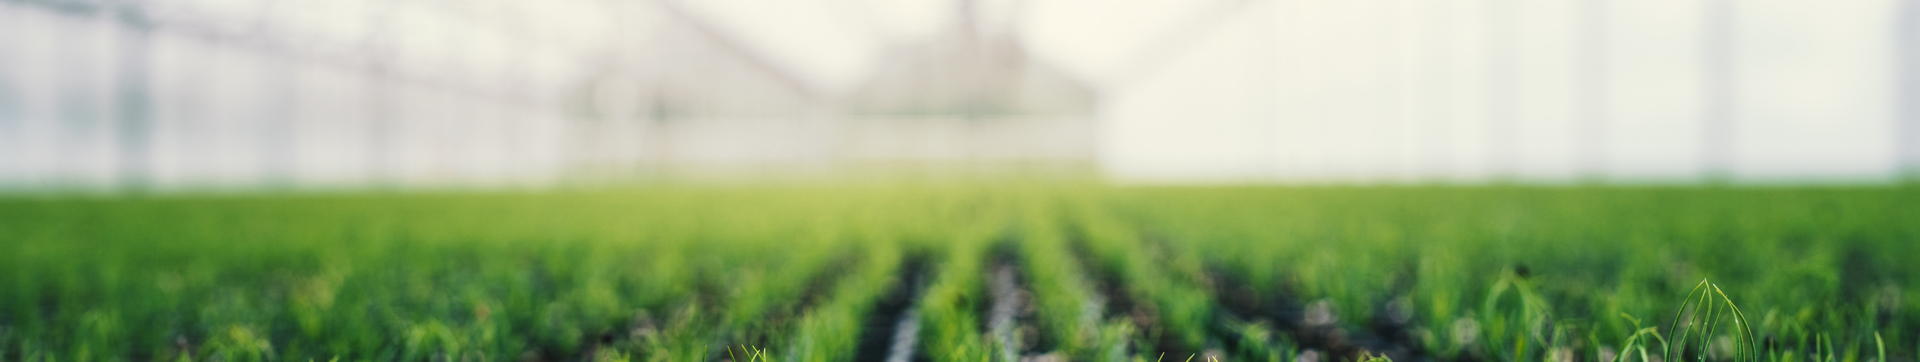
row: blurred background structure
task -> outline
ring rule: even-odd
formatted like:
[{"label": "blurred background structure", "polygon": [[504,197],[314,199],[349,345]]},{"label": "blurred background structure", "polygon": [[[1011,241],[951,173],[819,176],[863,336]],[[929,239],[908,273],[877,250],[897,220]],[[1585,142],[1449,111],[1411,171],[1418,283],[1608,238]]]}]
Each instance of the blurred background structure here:
[{"label": "blurred background structure", "polygon": [[875,168],[1089,172],[1127,181],[1282,182],[1567,181],[1692,182],[1888,181],[1920,171],[1920,1],[1668,0],[1134,0],[811,0],[803,1],[701,0],[476,1],[0,0],[0,189],[161,189],[222,187],[515,186],[697,175],[740,177],[830,175]]}]

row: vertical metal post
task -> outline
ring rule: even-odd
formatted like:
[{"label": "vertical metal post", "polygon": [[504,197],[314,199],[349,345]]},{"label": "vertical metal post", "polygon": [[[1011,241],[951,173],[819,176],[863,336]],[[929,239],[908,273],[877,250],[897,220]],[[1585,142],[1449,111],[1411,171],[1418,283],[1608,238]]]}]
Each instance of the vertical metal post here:
[{"label": "vertical metal post", "polygon": [[1576,12],[1578,41],[1575,48],[1574,101],[1576,126],[1572,128],[1576,156],[1581,177],[1591,181],[1604,180],[1608,169],[1607,152],[1609,140],[1608,125],[1610,121],[1611,61],[1609,0],[1584,0]]},{"label": "vertical metal post", "polygon": [[1895,129],[1896,171],[1909,180],[1920,179],[1920,0],[1901,0],[1894,24],[1894,50],[1896,57],[1895,97],[1893,101],[1895,108]]},{"label": "vertical metal post", "polygon": [[147,188],[152,174],[153,92],[151,88],[151,55],[153,23],[134,2],[118,3],[114,14],[125,27],[115,40],[117,59],[113,87],[117,121],[116,134],[119,187],[137,193]]}]

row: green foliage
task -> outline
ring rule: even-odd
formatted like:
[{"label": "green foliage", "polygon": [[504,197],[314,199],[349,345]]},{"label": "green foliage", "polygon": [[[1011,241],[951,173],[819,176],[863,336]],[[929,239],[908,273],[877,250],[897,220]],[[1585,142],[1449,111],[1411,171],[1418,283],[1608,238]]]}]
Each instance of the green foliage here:
[{"label": "green foliage", "polygon": [[[1004,360],[987,329],[987,280],[995,265],[1014,265],[1034,309],[1024,323],[1041,353],[1078,361],[1157,360],[1160,355],[1241,361],[1332,360],[1422,359],[1675,361],[1750,360],[1894,361],[1915,359],[1920,329],[1920,266],[1906,260],[1920,253],[1920,193],[1911,187],[1251,187],[1122,187],[1094,184],[1012,185],[954,183],[921,185],[665,187],[568,191],[177,195],[137,197],[26,195],[0,196],[0,360],[379,360],[832,361],[858,358],[883,304],[909,283],[922,282],[907,298],[919,320],[916,357],[937,361]],[[1323,329],[1367,352],[1335,357]]]},{"label": "green foliage", "polygon": [[923,346],[921,354],[934,361],[975,362],[992,360],[995,353],[982,327],[985,316],[980,313],[988,302],[984,282],[987,244],[1001,231],[987,225],[957,230],[959,235],[952,240],[950,247],[944,249],[943,258],[938,265],[934,281],[924,293],[919,306],[923,320],[922,326]]}]

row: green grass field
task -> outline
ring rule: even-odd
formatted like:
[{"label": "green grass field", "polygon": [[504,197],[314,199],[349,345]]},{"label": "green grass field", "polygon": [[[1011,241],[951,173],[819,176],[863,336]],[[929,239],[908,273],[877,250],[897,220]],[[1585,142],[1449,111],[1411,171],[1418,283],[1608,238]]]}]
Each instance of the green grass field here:
[{"label": "green grass field", "polygon": [[1059,183],[1047,186],[966,185],[665,187],[585,191],[145,196],[140,198],[17,195],[0,198],[0,361],[175,360],[424,360],[867,361],[1133,360],[1332,361],[1384,356],[1403,361],[1504,361],[1721,360],[1914,361],[1920,348],[1920,190],[1912,187],[1125,187]]}]

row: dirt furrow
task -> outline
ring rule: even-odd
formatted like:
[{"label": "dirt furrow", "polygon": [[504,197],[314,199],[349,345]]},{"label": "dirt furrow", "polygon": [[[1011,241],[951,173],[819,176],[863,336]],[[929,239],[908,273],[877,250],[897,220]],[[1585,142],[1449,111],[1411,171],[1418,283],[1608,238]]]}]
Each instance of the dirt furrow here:
[{"label": "dirt furrow", "polygon": [[1395,361],[1427,361],[1432,360],[1413,337],[1410,328],[1410,307],[1403,298],[1390,298],[1376,309],[1375,317],[1367,323],[1367,328],[1356,331],[1351,331],[1339,325],[1332,301],[1303,302],[1289,287],[1281,286],[1278,292],[1263,294],[1255,290],[1234,274],[1210,267],[1209,273],[1220,309],[1229,318],[1247,321],[1264,321],[1288,335],[1306,353],[1317,353],[1338,360],[1354,359],[1363,353],[1386,354]]},{"label": "dirt furrow", "polygon": [[[1227,321],[1263,321],[1277,332],[1285,333],[1304,352],[1311,352],[1337,360],[1353,359],[1362,353],[1383,353],[1397,361],[1432,361],[1413,336],[1411,321],[1412,306],[1404,297],[1404,290],[1410,288],[1411,281],[1405,278],[1395,281],[1395,289],[1400,291],[1375,308],[1374,316],[1362,330],[1350,331],[1339,325],[1331,301],[1308,302],[1299,299],[1290,286],[1280,285],[1275,293],[1262,293],[1238,275],[1215,265],[1207,265],[1201,281],[1213,295],[1217,311],[1223,320],[1208,331],[1210,339],[1225,343],[1228,350],[1237,350],[1238,339]],[[1167,237],[1149,230],[1140,230],[1147,248],[1164,251],[1172,247]]]},{"label": "dirt furrow", "polygon": [[[1081,270],[1086,272],[1094,286],[1104,319],[1125,318],[1139,331],[1154,331],[1165,326],[1159,325],[1159,317],[1156,307],[1151,300],[1136,300],[1127,289],[1122,271],[1116,270],[1116,266],[1101,262],[1095,254],[1085,233],[1077,227],[1069,226],[1067,235],[1069,249]],[[1156,337],[1153,342],[1155,351],[1164,352],[1178,356],[1195,354],[1200,351],[1190,351],[1175,340],[1172,333],[1154,333]],[[1137,354],[1142,351],[1130,346],[1129,353]]]},{"label": "dirt furrow", "polygon": [[912,255],[902,263],[901,270],[902,274],[882,300],[875,305],[865,321],[855,354],[856,361],[868,362],[872,361],[905,362],[913,360],[919,328],[919,306],[922,292],[926,289],[928,265],[923,255]]},{"label": "dirt furrow", "polygon": [[1042,345],[1034,317],[1033,295],[1019,266],[1019,257],[1016,245],[1010,242],[997,246],[992,254],[989,271],[988,290],[991,301],[987,314],[987,330],[995,345],[999,349],[1003,361],[1020,361],[1024,356],[1044,354],[1051,349]]}]

